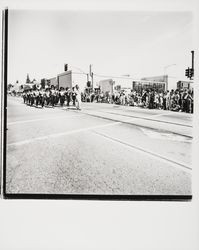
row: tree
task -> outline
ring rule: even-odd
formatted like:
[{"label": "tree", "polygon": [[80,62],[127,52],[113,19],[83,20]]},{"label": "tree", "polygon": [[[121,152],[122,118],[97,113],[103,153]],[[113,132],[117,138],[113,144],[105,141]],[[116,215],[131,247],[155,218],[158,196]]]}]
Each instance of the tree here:
[{"label": "tree", "polygon": [[9,92],[10,90],[13,86],[12,84],[8,84],[7,89]]},{"label": "tree", "polygon": [[41,84],[42,88],[45,88],[46,81],[45,78],[43,79],[41,79]]},{"label": "tree", "polygon": [[30,83],[29,73],[28,75],[27,73],[27,76],[26,83]]}]

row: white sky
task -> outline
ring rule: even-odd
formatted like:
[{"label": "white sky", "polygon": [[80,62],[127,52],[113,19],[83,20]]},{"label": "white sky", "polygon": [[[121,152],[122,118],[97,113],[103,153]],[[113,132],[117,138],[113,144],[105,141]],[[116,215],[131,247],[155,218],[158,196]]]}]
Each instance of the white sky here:
[{"label": "white sky", "polygon": [[70,66],[75,66],[88,73],[89,64],[92,64],[94,73],[98,74],[120,76],[125,74],[129,74],[135,78],[139,78],[149,76],[162,75],[164,72],[164,67],[173,64],[177,65],[168,67],[166,71],[176,82],[179,80],[187,80],[184,75],[185,68],[191,65],[191,55],[190,51],[193,50],[193,17],[191,12],[170,12],[106,11],[77,11],[9,10],[9,66],[8,75],[9,83],[13,83],[17,80],[24,84],[28,72],[32,81],[35,77],[38,81],[42,78],[55,76],[63,71],[64,63],[68,63],[70,69]]}]

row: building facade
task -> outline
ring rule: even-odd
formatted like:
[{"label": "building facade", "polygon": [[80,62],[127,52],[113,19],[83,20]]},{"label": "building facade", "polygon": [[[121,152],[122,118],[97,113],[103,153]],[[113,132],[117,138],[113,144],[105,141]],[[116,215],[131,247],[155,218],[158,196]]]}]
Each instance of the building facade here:
[{"label": "building facade", "polygon": [[107,79],[99,81],[99,85],[100,91],[105,93],[109,92],[111,95],[113,92],[113,86],[115,82],[111,79]]},{"label": "building facade", "polygon": [[142,92],[143,90],[147,90],[152,89],[159,92],[165,91],[167,90],[166,85],[166,83],[162,82],[154,81],[136,80],[138,81],[133,81],[132,84],[132,89],[138,92]]},{"label": "building facade", "polygon": [[78,72],[74,72],[71,70],[67,70],[69,71],[66,71],[57,75],[58,76],[47,79],[48,85],[53,85],[58,88],[62,87],[65,88],[73,88],[77,83],[82,91],[86,86],[87,80],[87,76]]},{"label": "building facade", "polygon": [[141,80],[148,81],[151,83],[149,84],[153,84],[153,82],[157,83],[158,81],[160,84],[163,83],[165,84],[165,90],[168,90],[169,86],[168,85],[168,75],[159,75],[161,76],[157,76],[147,77],[141,78]]},{"label": "building facade", "polygon": [[58,77],[55,77],[48,79],[47,82],[47,84],[50,86],[54,85],[52,86],[58,87],[57,78]]},{"label": "building facade", "polygon": [[193,90],[193,82],[191,81],[178,81],[177,84],[177,89],[180,89],[178,90],[182,89],[186,89]]},{"label": "building facade", "polygon": [[67,88],[71,88],[72,86],[72,71],[66,71],[62,73],[57,75],[57,83],[59,88],[61,87],[65,88],[69,87]]}]

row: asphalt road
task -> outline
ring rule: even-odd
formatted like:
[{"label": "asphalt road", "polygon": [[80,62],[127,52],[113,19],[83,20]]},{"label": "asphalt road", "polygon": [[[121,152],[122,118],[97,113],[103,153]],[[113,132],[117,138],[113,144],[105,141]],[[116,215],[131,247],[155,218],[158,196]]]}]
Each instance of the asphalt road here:
[{"label": "asphalt road", "polygon": [[91,103],[83,103],[81,112],[72,107],[68,109],[59,107],[42,109],[28,106],[22,103],[22,98],[8,97],[7,122],[8,129],[7,136],[6,193],[13,193],[86,194],[117,194],[150,195],[191,195],[191,159],[192,137],[192,114],[178,113],[168,111],[143,109],[134,107],[125,107],[111,104]]}]

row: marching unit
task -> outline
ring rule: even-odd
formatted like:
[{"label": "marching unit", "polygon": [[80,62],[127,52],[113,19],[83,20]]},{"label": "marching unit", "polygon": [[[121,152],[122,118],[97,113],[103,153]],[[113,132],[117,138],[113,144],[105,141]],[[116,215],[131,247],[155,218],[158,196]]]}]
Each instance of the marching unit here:
[{"label": "marching unit", "polygon": [[49,86],[51,87],[43,88],[36,88],[35,90],[31,89],[24,90],[22,94],[24,104],[27,104],[29,106],[42,107],[54,107],[59,104],[62,108],[66,102],[66,104],[69,108],[71,101],[73,106],[75,106],[79,111],[81,107],[81,94],[79,90],[79,86],[77,84],[76,86],[72,88],[66,87],[67,88],[61,87],[59,89],[53,85]]}]

